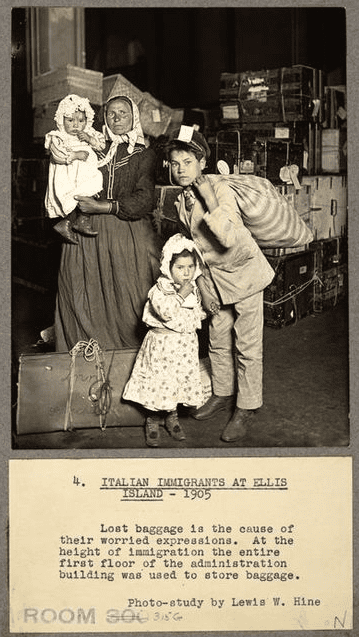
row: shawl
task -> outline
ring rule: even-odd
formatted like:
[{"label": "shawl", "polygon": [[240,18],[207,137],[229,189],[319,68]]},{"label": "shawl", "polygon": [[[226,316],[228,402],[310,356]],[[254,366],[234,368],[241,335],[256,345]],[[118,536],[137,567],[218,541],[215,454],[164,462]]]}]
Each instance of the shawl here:
[{"label": "shawl", "polygon": [[[106,138],[112,142],[106,156],[98,164],[99,167],[103,166],[109,163],[116,153],[118,145],[124,143],[128,144],[127,150],[128,154],[132,154],[136,143],[145,146],[144,135],[142,129],[138,107],[132,99],[126,96],[120,94],[113,96],[107,100],[104,117],[105,121],[103,129]],[[120,99],[130,104],[132,111],[132,128],[129,132],[122,135],[115,135],[110,128],[107,121],[107,108],[110,102],[117,99]]]}]

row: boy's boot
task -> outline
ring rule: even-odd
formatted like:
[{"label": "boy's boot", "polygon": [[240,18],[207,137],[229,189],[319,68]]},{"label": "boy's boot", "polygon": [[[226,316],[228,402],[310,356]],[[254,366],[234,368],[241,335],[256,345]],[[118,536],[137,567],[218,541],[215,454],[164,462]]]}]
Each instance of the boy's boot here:
[{"label": "boy's boot", "polygon": [[235,395],[225,396],[217,396],[213,393],[208,400],[200,407],[190,414],[191,416],[197,420],[206,420],[212,417],[222,411],[232,408],[233,403],[235,400]]},{"label": "boy's boot", "polygon": [[83,213],[79,214],[79,212],[75,221],[72,225],[72,229],[82,234],[89,236],[94,236],[98,235],[98,232],[93,230],[91,224],[91,220],[90,216]]},{"label": "boy's boot", "polygon": [[58,222],[55,226],[54,224],[54,229],[65,238],[66,242],[78,245],[78,240],[72,230],[72,221],[67,217]]},{"label": "boy's boot", "polygon": [[247,431],[247,427],[250,422],[253,418],[257,410],[244,409],[236,407],[234,412],[230,420],[221,435],[221,439],[226,442],[233,442],[242,438],[246,435]]}]

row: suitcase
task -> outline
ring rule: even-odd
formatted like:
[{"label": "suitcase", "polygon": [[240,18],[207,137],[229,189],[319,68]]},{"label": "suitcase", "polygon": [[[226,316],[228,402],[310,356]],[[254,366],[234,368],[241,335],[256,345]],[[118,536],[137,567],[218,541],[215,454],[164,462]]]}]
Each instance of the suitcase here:
[{"label": "suitcase", "polygon": [[155,185],[155,195],[153,215],[155,225],[157,233],[165,240],[174,234],[181,231],[180,222],[175,204],[179,196],[183,189],[179,186],[161,185]]},{"label": "suitcase", "polygon": [[312,242],[311,248],[315,253],[315,270],[319,273],[329,270],[340,265],[347,264],[348,260],[348,241],[346,236]]},{"label": "suitcase", "polygon": [[314,290],[313,309],[315,313],[320,313],[336,306],[339,301],[346,297],[348,293],[348,269],[346,264],[342,264],[325,271],[321,273],[318,280],[314,282]]},{"label": "suitcase", "polygon": [[302,253],[276,257],[266,256],[275,272],[275,276],[272,282],[264,291],[264,323],[268,326],[278,328],[294,323],[313,312],[313,284],[315,279],[314,272],[314,251],[308,250]]},{"label": "suitcase", "polygon": [[294,165],[298,168],[296,174],[297,180],[301,180],[303,169],[303,145],[299,143],[295,143],[285,139],[256,137],[253,147],[254,155],[254,173],[258,176],[268,179],[274,184],[279,184],[284,182],[283,170]]},{"label": "suitcase", "polygon": [[[67,352],[21,355],[18,379],[18,396],[16,420],[16,434],[42,433],[74,429],[97,428],[132,426],[142,426],[145,421],[145,413],[140,405],[122,400],[123,389],[130,375],[137,353],[137,349],[107,350],[96,355],[95,342],[89,341],[84,349],[78,348],[81,343],[77,344],[78,354],[74,356]],[[201,375],[204,391],[204,400],[211,394],[211,385],[208,358],[201,361]]]},{"label": "suitcase", "polygon": [[348,244],[347,237],[343,236],[325,240],[313,242],[310,247],[314,252],[314,265],[317,278],[314,284],[314,288],[313,309],[316,314],[332,308],[343,298],[347,296],[348,292]]},{"label": "suitcase", "polygon": [[239,97],[240,83],[240,73],[236,72],[236,73],[223,72],[220,76],[220,81],[219,98],[220,102],[237,101]]},{"label": "suitcase", "polygon": [[218,167],[218,161],[224,161],[228,165],[230,173],[236,174],[243,173],[254,173],[254,155],[253,146],[256,135],[254,131],[230,130],[222,130],[217,132],[215,150],[215,158],[216,172],[219,172]]},{"label": "suitcase", "polygon": [[344,175],[321,175],[317,176],[303,176],[302,185],[311,185],[311,209],[308,214],[304,219],[312,231],[315,240],[320,240],[345,235],[347,231],[347,177]]},{"label": "suitcase", "polygon": [[332,308],[343,298],[347,296],[348,290],[348,243],[346,237],[338,237],[333,239],[329,239],[312,243],[311,248],[314,252],[315,266],[315,270],[318,277],[314,285],[314,293],[313,308],[315,313],[319,313]]},{"label": "suitcase", "polygon": [[292,67],[267,70],[255,72],[245,72],[240,74],[239,100],[241,111],[242,122],[279,121],[289,122],[300,120],[319,119],[322,114],[322,77],[319,71],[311,67],[300,65],[293,65]]}]

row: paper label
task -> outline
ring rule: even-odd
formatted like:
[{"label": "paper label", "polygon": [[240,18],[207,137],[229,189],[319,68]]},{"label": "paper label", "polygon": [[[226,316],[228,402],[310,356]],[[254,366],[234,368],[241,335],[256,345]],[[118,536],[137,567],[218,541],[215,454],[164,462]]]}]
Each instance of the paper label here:
[{"label": "paper label", "polygon": [[152,118],[153,122],[160,123],[161,121],[161,114],[159,109],[156,109],[152,110]]},{"label": "paper label", "polygon": [[178,140],[188,143],[192,140],[193,133],[194,131],[193,127],[184,125],[181,125],[180,130],[178,137]]},{"label": "paper label", "polygon": [[107,459],[10,460],[10,632],[26,633],[107,632],[128,634],[132,632],[231,631],[327,630],[352,627],[351,459],[347,457],[225,458]]}]

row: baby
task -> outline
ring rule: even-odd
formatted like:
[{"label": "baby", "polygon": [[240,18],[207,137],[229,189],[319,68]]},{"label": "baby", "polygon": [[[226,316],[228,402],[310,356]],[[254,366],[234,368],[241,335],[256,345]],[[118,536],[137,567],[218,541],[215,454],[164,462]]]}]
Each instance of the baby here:
[{"label": "baby", "polygon": [[[65,97],[58,106],[54,119],[58,128],[47,133],[45,137],[45,148],[50,151],[51,157],[49,168],[48,185],[45,200],[45,207],[50,217],[64,217],[54,227],[68,242],[78,244],[74,231],[90,236],[99,234],[91,228],[90,217],[81,212],[77,206],[76,196],[94,196],[102,190],[102,174],[97,167],[97,156],[95,152],[103,150],[105,146],[105,138],[103,134],[93,128],[94,112],[88,99],[72,94]],[[75,214],[69,216],[76,209]]]}]

